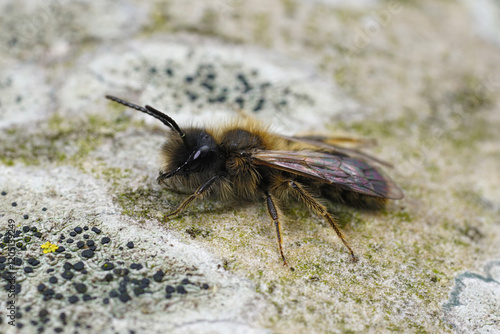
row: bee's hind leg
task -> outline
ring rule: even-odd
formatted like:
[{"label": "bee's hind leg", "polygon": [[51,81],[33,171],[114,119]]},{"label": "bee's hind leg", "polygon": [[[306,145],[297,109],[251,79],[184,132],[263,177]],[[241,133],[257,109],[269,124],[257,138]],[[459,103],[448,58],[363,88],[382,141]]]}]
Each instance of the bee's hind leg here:
[{"label": "bee's hind leg", "polygon": [[301,184],[293,180],[284,180],[281,184],[281,186],[286,184],[287,190],[291,190],[291,192],[295,195],[304,203],[317,214],[321,216],[326,220],[327,220],[350,253],[353,262],[358,261],[352,249],[344,236],[337,225],[334,217],[327,211],[326,207],[315,199],[314,196],[304,189]]},{"label": "bee's hind leg", "polygon": [[265,191],[266,199],[267,206],[269,214],[271,218],[272,219],[276,229],[277,238],[280,254],[282,258],[284,267],[285,266],[287,266],[287,262],[284,255],[282,246],[281,229],[281,225],[279,221],[278,215],[278,211],[274,203],[273,197],[270,195],[268,191]]}]

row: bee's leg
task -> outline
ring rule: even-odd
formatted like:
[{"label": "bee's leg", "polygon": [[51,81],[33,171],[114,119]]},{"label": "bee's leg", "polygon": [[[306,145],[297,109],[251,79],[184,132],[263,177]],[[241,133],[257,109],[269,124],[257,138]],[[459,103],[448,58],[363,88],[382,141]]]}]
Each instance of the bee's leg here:
[{"label": "bee's leg", "polygon": [[178,214],[182,212],[194,199],[201,198],[206,194],[205,192],[207,191],[214,182],[214,181],[218,179],[218,175],[212,177],[200,186],[197,189],[192,195],[187,198],[180,204],[178,208],[166,216],[166,218],[177,215]]},{"label": "bee's leg", "polygon": [[302,201],[317,214],[321,216],[327,220],[350,253],[352,258],[353,263],[354,262],[358,261],[353,251],[337,225],[334,218],[327,210],[325,206],[317,201],[314,196],[309,193],[298,183],[292,180],[288,180],[287,184],[298,197]]},{"label": "bee's leg", "polygon": [[287,267],[287,262],[284,255],[282,247],[281,229],[281,225],[279,221],[278,214],[278,212],[275,205],[272,197],[269,193],[268,191],[265,191],[267,206],[271,219],[272,219],[276,229],[277,239],[280,253],[283,261],[283,265]]}]

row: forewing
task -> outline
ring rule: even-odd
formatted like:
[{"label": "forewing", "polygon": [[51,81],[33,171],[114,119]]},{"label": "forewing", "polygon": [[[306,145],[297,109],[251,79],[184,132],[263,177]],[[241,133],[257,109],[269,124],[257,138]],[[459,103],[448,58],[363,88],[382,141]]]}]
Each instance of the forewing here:
[{"label": "forewing", "polygon": [[378,169],[361,160],[355,159],[345,156],[313,151],[268,151],[262,150],[254,153],[252,156],[256,164],[265,165],[294,174],[310,178],[356,192],[368,195],[391,199],[399,199],[403,197],[402,191],[386,176]]},{"label": "forewing", "polygon": [[353,148],[343,147],[342,144],[347,145],[354,145],[354,147],[368,146],[372,146],[377,143],[373,140],[356,139],[345,137],[308,136],[280,136],[283,138],[290,141],[301,143],[318,147],[322,150],[335,154],[339,154],[361,159],[373,161],[382,165],[389,167],[394,167],[389,163],[366,153]]}]

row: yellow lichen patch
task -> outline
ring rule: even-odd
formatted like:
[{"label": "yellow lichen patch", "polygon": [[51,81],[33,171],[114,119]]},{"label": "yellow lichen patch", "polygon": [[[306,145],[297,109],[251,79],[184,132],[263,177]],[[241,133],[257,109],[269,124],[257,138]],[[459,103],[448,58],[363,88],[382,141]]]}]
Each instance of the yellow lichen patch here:
[{"label": "yellow lichen patch", "polygon": [[49,243],[51,242],[46,242],[45,244],[41,245],[42,250],[43,248],[43,253],[51,253],[56,251],[59,247],[55,244]]}]

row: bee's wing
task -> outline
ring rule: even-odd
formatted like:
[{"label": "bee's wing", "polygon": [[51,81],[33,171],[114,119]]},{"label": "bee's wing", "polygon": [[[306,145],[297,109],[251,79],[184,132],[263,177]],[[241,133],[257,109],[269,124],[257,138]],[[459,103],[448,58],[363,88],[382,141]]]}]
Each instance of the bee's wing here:
[{"label": "bee's wing", "polygon": [[391,179],[385,175],[378,169],[361,160],[355,159],[345,156],[328,153],[312,151],[276,151],[258,150],[251,155],[256,164],[268,166],[294,174],[313,179],[352,191],[373,196],[391,199],[399,199],[403,198],[403,193]]},{"label": "bee's wing", "polygon": [[352,157],[359,157],[360,159],[373,161],[387,167],[393,167],[391,164],[354,148],[344,147],[340,145],[349,145],[355,147],[364,147],[377,145],[375,140],[357,139],[346,137],[336,137],[318,136],[314,135],[312,136],[280,136],[287,140],[314,146],[335,154],[341,154]]}]

